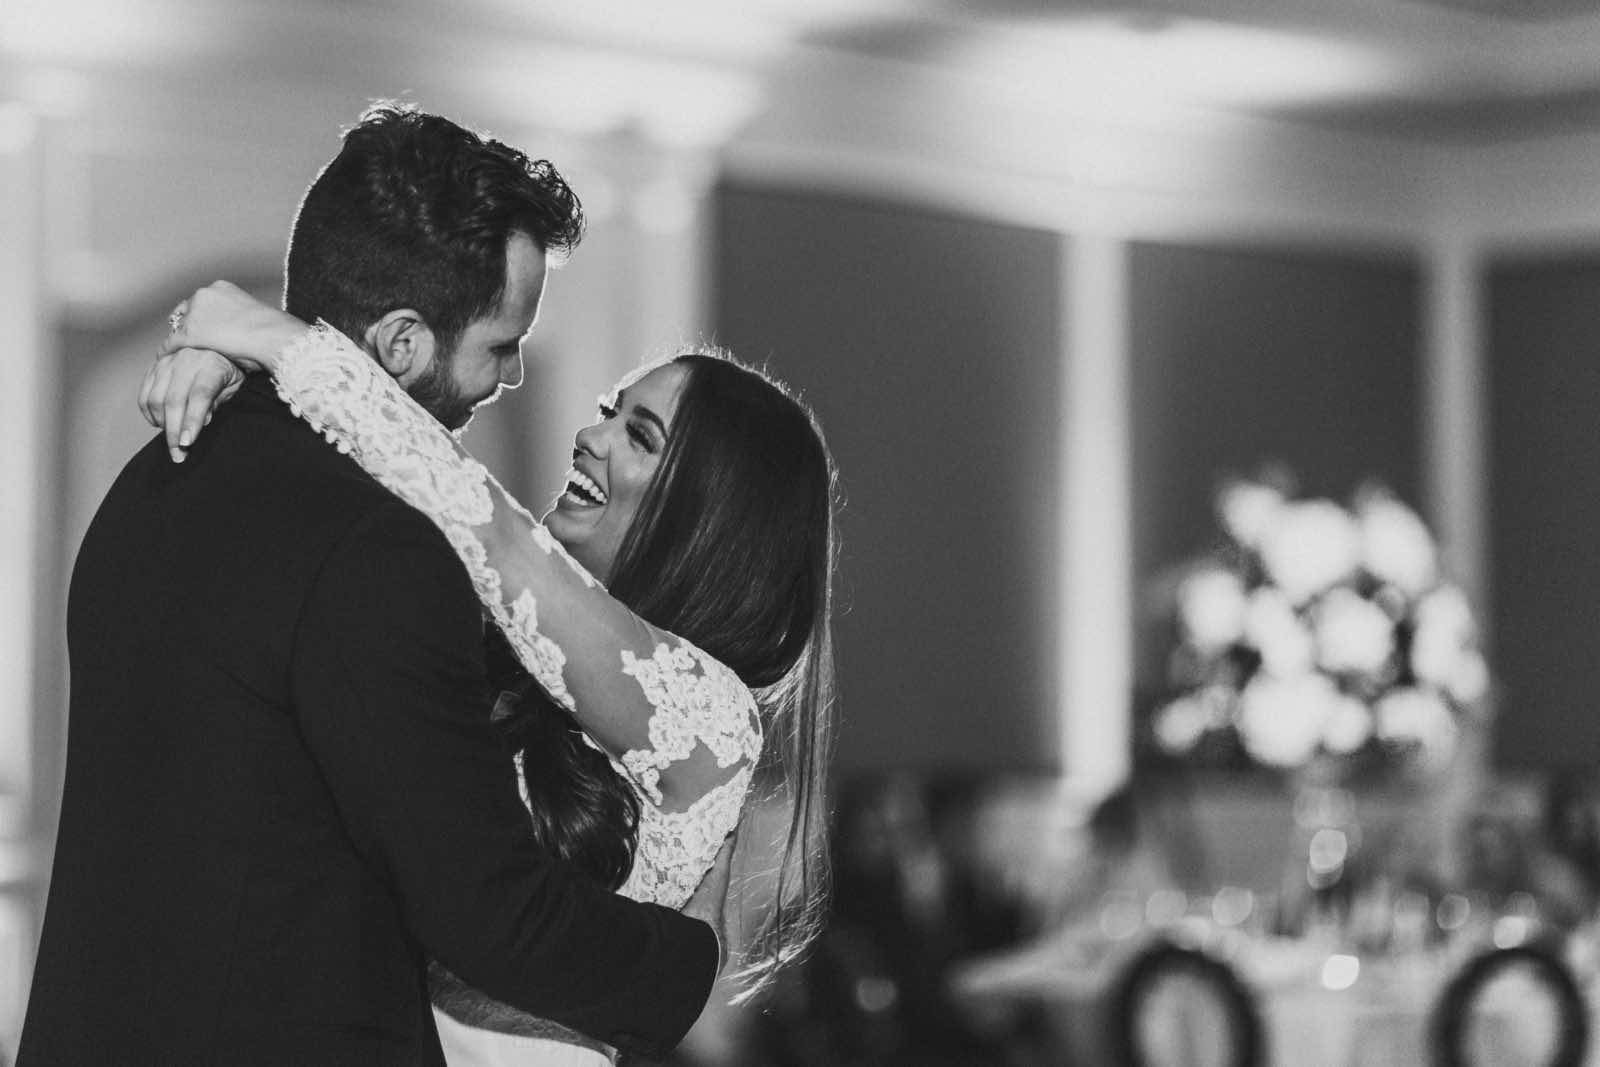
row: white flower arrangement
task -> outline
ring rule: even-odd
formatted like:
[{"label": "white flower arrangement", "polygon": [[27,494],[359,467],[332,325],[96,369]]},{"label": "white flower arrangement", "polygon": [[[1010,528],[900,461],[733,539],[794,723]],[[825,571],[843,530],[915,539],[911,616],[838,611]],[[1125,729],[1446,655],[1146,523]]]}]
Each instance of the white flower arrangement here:
[{"label": "white flower arrangement", "polygon": [[1272,768],[1297,768],[1320,756],[1348,759],[1366,753],[1442,767],[1454,752],[1461,719],[1482,704],[1490,682],[1465,594],[1441,578],[1436,544],[1418,515],[1387,490],[1370,486],[1357,493],[1349,508],[1327,499],[1297,500],[1263,481],[1236,481],[1220,490],[1216,508],[1227,538],[1225,549],[1192,565],[1178,584],[1175,599],[1177,646],[1170,661],[1178,695],[1155,710],[1151,725],[1156,745],[1174,756],[1196,753],[1210,740],[1232,736],[1249,759]]}]

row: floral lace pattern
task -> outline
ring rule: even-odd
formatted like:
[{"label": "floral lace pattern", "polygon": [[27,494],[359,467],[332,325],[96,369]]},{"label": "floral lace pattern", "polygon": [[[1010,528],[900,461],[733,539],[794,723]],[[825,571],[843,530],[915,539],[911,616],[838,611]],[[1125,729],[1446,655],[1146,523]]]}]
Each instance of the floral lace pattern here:
[{"label": "floral lace pattern", "polygon": [[[690,644],[650,627],[606,594],[595,579],[365,352],[331,326],[320,322],[284,349],[274,373],[278,393],[296,414],[392,492],[435,522],[461,560],[485,609],[537,684],[578,719],[594,746],[606,753],[642,799],[638,846],[633,871],[620,891],[631,898],[679,907],[688,900],[737,822],[763,740],[754,696],[729,668]],[[682,812],[663,810],[663,776],[674,775],[673,795],[693,798]],[[689,758],[701,744],[713,755],[716,772]]]},{"label": "floral lace pattern", "polygon": [[432,433],[417,434],[417,414],[429,418],[409,396],[363,352],[330,325],[320,321],[283,351],[275,374],[278,392],[291,408],[339,450],[354,457],[373,476],[400,497],[439,522],[478,525],[489,521],[495,508],[487,487],[489,473],[480,463],[461,453],[441,425]]},{"label": "floral lace pattern", "polygon": [[510,625],[503,628],[514,651],[524,666],[551,698],[571,711],[574,704],[564,682],[562,671],[567,657],[553,640],[539,632],[537,625],[537,606],[533,593],[525,588],[511,605]]},{"label": "floral lace pattern", "polygon": [[649,721],[649,748],[630,750],[621,757],[621,763],[649,800],[658,805],[664,803],[659,782],[661,770],[689,756],[697,743],[704,743],[715,757],[718,768],[728,768],[743,759],[753,763],[759,755],[759,735],[748,710],[749,692],[730,672],[717,670],[717,662],[685,641],[673,648],[664,642],[657,645],[651,658],[642,660],[626,649],[621,652],[622,672],[636,679],[650,704],[658,711]]},{"label": "floral lace pattern", "polygon": [[619,890],[623,896],[676,909],[684,906],[712,864],[728,832],[737,823],[752,774],[752,767],[747,765],[726,783],[709,791],[684,812],[667,812],[646,800],[642,801],[635,861],[629,876]]},{"label": "floral lace pattern", "polygon": [[[711,866],[727,832],[715,830],[736,825],[762,741],[752,697],[742,683],[710,656],[684,641],[673,646],[661,641],[647,660],[626,649],[621,652],[622,672],[634,678],[655,712],[649,720],[649,747],[627,751],[617,763],[642,797],[636,863],[621,891],[633,898],[679,908],[688,900],[706,870]],[[660,784],[660,771],[690,756],[697,744],[704,744],[721,769],[743,764],[733,778],[702,796],[683,812],[665,812]]]}]

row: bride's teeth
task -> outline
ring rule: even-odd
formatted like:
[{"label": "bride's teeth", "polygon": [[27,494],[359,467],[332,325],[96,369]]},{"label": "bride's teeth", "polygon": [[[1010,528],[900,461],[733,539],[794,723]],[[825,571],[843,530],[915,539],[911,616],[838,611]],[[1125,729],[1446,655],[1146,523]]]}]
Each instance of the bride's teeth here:
[{"label": "bride's teeth", "polygon": [[607,500],[607,496],[594,481],[578,470],[574,469],[568,473],[568,492],[581,502],[591,504],[604,504]]}]

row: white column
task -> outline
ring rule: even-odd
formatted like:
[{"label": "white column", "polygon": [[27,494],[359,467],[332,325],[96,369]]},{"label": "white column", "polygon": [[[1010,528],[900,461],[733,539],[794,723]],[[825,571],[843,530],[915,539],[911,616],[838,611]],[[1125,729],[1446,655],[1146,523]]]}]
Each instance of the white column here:
[{"label": "white column", "polygon": [[628,191],[627,208],[630,218],[626,229],[635,248],[631,302],[635,308],[636,352],[629,356],[631,363],[647,356],[670,355],[688,346],[708,340],[712,316],[709,270],[714,240],[710,195],[716,172],[710,155],[696,149],[653,152],[646,156]]},{"label": "white column", "polygon": [[0,308],[6,309],[6,381],[0,392],[0,483],[6,498],[0,513],[0,737],[0,841],[17,835],[26,818],[32,781],[35,639],[35,599],[38,591],[40,507],[47,487],[41,484],[46,403],[54,398],[42,313],[45,266],[41,238],[43,208],[42,137],[38,120],[19,104],[0,104]]},{"label": "white column", "polygon": [[0,491],[6,495],[0,510],[0,1052],[10,1055],[18,1039],[32,954],[33,918],[27,902],[37,868],[35,846],[28,836],[32,828],[36,789],[34,724],[36,715],[37,598],[48,585],[40,579],[40,518],[53,487],[43,484],[48,418],[55,404],[55,378],[44,326],[45,295],[43,141],[40,121],[19,104],[0,103],[0,306],[6,313],[5,386],[0,391]]},{"label": "white column", "polygon": [[1068,786],[1093,792],[1108,789],[1126,779],[1131,765],[1132,623],[1131,553],[1126,244],[1120,238],[1084,232],[1065,239],[1064,356],[1066,369],[1060,464],[1062,489],[1060,621],[1061,764]]},{"label": "white column", "polygon": [[[1474,605],[1481,627],[1491,618],[1487,533],[1488,511],[1487,393],[1485,368],[1483,259],[1478,242],[1445,230],[1425,246],[1424,342],[1422,388],[1424,487],[1428,518],[1440,542],[1444,573],[1463,588]],[[1465,814],[1488,781],[1490,732],[1480,729],[1466,732],[1453,771],[1430,801],[1435,829],[1430,843],[1445,874],[1460,874],[1461,858],[1451,843],[1461,839]]]},{"label": "white column", "polygon": [[1465,589],[1483,617],[1488,617],[1487,520],[1487,421],[1483,343],[1482,261],[1475,246],[1465,238],[1443,237],[1428,245],[1425,265],[1426,277],[1423,403],[1424,480],[1429,518],[1441,541],[1446,572]]}]

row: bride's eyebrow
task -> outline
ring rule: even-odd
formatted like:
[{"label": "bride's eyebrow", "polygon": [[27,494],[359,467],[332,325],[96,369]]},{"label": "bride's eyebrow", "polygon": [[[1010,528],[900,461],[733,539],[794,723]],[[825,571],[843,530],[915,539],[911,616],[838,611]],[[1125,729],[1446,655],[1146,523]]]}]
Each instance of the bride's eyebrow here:
[{"label": "bride's eyebrow", "polygon": [[668,427],[658,414],[645,405],[636,403],[630,408],[632,413],[653,423],[664,439],[669,435]]},{"label": "bride's eyebrow", "polygon": [[653,410],[644,404],[637,401],[630,406],[627,401],[628,389],[624,388],[611,394],[610,398],[613,409],[620,412],[624,412],[651,422],[657,429],[664,439],[669,438],[669,430],[664,420]]}]

